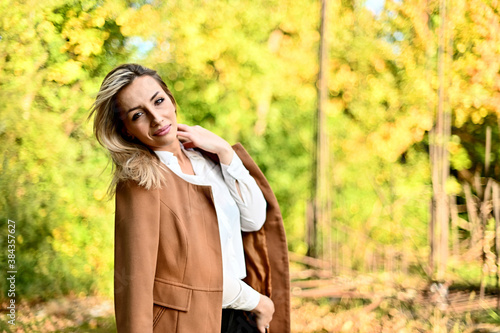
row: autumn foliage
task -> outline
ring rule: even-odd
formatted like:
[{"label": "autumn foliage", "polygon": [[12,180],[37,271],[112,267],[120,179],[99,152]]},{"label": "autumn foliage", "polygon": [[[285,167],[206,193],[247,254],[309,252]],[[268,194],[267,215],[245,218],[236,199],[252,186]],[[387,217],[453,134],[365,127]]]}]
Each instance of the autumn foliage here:
[{"label": "autumn foliage", "polygon": [[[183,123],[202,125],[233,142],[242,142],[266,174],[282,207],[291,252],[306,254],[306,220],[310,196],[317,89],[320,2],[283,0],[190,1],[58,0],[0,1],[0,230],[6,230],[7,219],[16,220],[19,272],[17,281],[22,299],[33,301],[68,295],[112,295],[113,235],[113,201],[105,199],[111,168],[106,154],[93,137],[88,112],[104,75],[119,63],[136,62],[157,69],[174,93],[179,106],[178,115]],[[332,263],[334,273],[378,271],[386,269],[388,257],[406,273],[425,276],[425,268],[420,264],[429,254],[428,238],[429,208],[432,193],[428,135],[435,125],[439,84],[438,59],[439,1],[386,1],[384,9],[376,13],[365,7],[363,1],[332,1],[328,15],[328,97],[326,115],[329,159],[328,180],[330,222],[321,232],[320,254]],[[448,194],[456,196],[459,205],[465,205],[464,186],[484,177],[500,180],[500,130],[500,3],[496,0],[458,0],[448,5],[445,70],[446,109],[451,112],[452,128],[447,148],[450,155],[450,176],[446,183]],[[486,127],[493,131],[488,174],[485,167]],[[461,246],[458,254],[465,253],[469,230],[455,226]],[[6,281],[0,281],[0,298],[5,297]],[[465,264],[459,256],[457,266],[450,271],[459,272]],[[459,218],[469,220],[463,208]],[[4,231],[0,232],[0,244],[4,244]]]}]

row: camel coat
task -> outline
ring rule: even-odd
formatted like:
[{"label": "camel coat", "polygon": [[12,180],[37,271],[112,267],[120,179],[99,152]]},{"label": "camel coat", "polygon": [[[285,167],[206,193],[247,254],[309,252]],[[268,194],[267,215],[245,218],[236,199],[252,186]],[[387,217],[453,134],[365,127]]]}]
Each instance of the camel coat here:
[{"label": "camel coat", "polygon": [[[116,321],[118,333],[145,333],[149,332],[168,333],[220,333],[222,306],[222,259],[217,219],[210,186],[202,186],[188,183],[167,169],[165,173],[166,184],[160,189],[146,190],[133,181],[119,183],[116,192],[115,245],[115,267],[114,284]],[[263,228],[256,232],[243,232],[247,277],[243,280],[260,293],[271,297],[276,309],[268,332],[290,333],[290,302],[287,246],[282,219],[277,200],[262,172],[241,145],[237,144],[233,148],[261,189],[267,202],[267,218]]]}]

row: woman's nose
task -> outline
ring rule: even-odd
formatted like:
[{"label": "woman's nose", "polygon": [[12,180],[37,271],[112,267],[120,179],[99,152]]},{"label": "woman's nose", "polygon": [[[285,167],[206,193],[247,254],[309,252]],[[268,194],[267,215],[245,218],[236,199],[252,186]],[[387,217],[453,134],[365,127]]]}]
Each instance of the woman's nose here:
[{"label": "woman's nose", "polygon": [[153,127],[161,123],[162,121],[162,120],[158,112],[154,111],[150,111],[151,125]]}]

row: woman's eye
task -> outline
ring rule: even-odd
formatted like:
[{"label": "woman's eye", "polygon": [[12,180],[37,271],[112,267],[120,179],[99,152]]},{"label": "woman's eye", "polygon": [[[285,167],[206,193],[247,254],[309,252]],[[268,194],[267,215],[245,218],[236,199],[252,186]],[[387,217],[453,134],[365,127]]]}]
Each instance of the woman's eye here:
[{"label": "woman's eye", "polygon": [[132,121],[134,121],[138,119],[142,114],[142,112],[136,112],[138,113],[134,113],[132,117]]},{"label": "woman's eye", "polygon": [[164,98],[160,98],[156,100],[155,103],[156,105],[161,104],[164,100]]}]

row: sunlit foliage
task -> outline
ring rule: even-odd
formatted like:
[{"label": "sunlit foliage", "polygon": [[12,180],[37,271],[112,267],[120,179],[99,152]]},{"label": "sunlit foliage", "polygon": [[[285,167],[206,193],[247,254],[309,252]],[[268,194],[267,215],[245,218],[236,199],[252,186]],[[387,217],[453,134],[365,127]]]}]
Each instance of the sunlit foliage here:
[{"label": "sunlit foliage", "polygon": [[[179,104],[180,122],[205,126],[232,142],[242,141],[267,176],[281,204],[291,250],[305,254],[306,203],[310,196],[319,32],[320,2],[283,0],[190,1],[58,0],[0,0],[0,160],[0,244],[4,244],[7,218],[17,222],[18,285],[24,299],[49,298],[59,294],[100,292],[111,296],[113,253],[113,202],[104,198],[110,175],[109,158],[93,137],[87,115],[104,75],[121,62],[138,62],[157,69],[171,88]],[[327,128],[331,158],[330,180],[332,205],[331,238],[341,256],[357,269],[364,269],[366,255],[388,245],[423,256],[427,251],[428,205],[431,193],[428,154],[428,132],[434,124],[437,86],[437,29],[440,25],[437,2],[387,1],[384,11],[375,15],[359,2],[335,2],[329,10],[329,42]],[[453,174],[457,182],[467,182],[475,171],[483,172],[485,126],[489,124],[498,143],[498,117],[500,105],[499,8],[498,1],[457,1],[448,13],[451,35],[447,62],[448,104],[453,116],[452,140],[449,144]],[[499,179],[498,146],[493,145],[491,173]],[[2,298],[7,282],[0,281]],[[460,196],[460,186],[453,186],[454,192]]]}]

